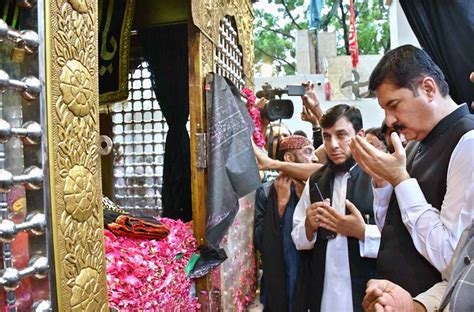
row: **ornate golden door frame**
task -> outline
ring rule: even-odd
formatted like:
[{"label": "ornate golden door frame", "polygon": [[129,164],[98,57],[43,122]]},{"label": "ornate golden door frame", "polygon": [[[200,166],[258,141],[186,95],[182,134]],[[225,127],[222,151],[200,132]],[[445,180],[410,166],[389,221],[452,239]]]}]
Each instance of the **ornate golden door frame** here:
[{"label": "ornate golden door frame", "polygon": [[[46,70],[45,81],[46,86],[49,158],[49,171],[52,220],[53,253],[55,273],[57,308],[62,311],[108,311],[105,268],[103,226],[101,204],[101,174],[98,150],[99,121],[98,114],[98,37],[97,2],[90,0],[51,0],[38,3],[44,7],[44,33]],[[204,167],[198,168],[198,142],[202,142],[206,126],[205,106],[203,93],[205,75],[214,69],[214,53],[218,37],[219,22],[226,14],[235,17],[243,52],[245,78],[248,84],[252,81],[253,50],[252,35],[252,12],[250,0],[219,1],[207,0],[202,1],[192,0],[189,28],[189,76],[190,98],[192,183],[193,208],[195,235],[199,245],[204,242],[206,207],[206,172]]]},{"label": "ornate golden door frame", "polygon": [[103,226],[100,159],[98,152],[99,132],[98,70],[98,34],[97,1],[89,0],[44,0],[37,3],[44,8],[44,32],[43,36],[45,47],[43,56],[46,63],[45,85],[46,91],[49,155],[48,153],[51,206],[51,232],[53,239],[53,254],[57,308],[61,311],[108,311],[105,267]]},{"label": "ornate golden door frame", "polygon": [[202,141],[201,134],[206,132],[206,123],[204,93],[204,83],[206,74],[213,71],[215,50],[219,39],[219,23],[224,16],[229,15],[235,18],[239,34],[240,43],[243,49],[243,59],[245,79],[247,84],[253,84],[253,55],[252,24],[253,20],[251,0],[216,1],[212,0],[191,0],[191,12],[188,35],[189,59],[190,112],[191,128],[191,160],[193,213],[195,236],[199,244],[203,244],[205,228],[207,184],[205,166],[198,168],[198,156]]},{"label": "ornate golden door frame", "polygon": [[219,40],[219,22],[227,15],[234,17],[237,25],[239,39],[239,43],[243,49],[243,60],[245,80],[247,84],[253,85],[253,64],[254,60],[253,43],[253,20],[252,5],[250,0],[191,0],[191,14],[193,24],[200,30],[202,36],[201,45],[202,56],[201,61],[203,78],[208,73],[213,71],[215,50]]},{"label": "ornate golden door frame", "polygon": [[[253,18],[251,0],[191,0],[191,12],[188,25],[189,75],[190,126],[191,134],[190,138],[191,154],[191,174],[193,213],[193,222],[194,234],[198,245],[204,244],[206,217],[207,193],[207,172],[205,168],[205,155],[201,150],[206,148],[206,109],[204,93],[205,89],[205,76],[214,70],[215,55],[216,47],[219,41],[219,22],[227,15],[234,17],[237,25],[239,42],[243,49],[244,78],[247,84],[253,85],[253,33],[252,29]],[[209,290],[209,279],[201,279],[197,284],[198,293],[201,298],[201,291]]]}]

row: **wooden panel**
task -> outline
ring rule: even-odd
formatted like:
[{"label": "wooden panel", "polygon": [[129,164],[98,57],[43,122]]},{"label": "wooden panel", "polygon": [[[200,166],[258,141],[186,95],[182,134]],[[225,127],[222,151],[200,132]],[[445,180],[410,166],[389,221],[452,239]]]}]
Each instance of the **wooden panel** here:
[{"label": "wooden panel", "polygon": [[[205,133],[206,129],[205,105],[204,100],[204,77],[202,65],[202,48],[201,50],[202,35],[198,28],[197,28],[189,22],[188,27],[189,73],[189,93],[190,115],[190,129],[191,133],[190,137],[191,159],[191,179],[192,201],[194,235],[198,245],[203,245],[205,241],[206,208],[207,202],[207,169],[197,169],[197,138],[196,134]],[[210,285],[208,277],[197,280],[197,290],[200,302],[203,304],[202,291],[208,291]]]},{"label": "wooden panel", "polygon": [[[247,0],[191,0],[191,10],[188,25],[189,75],[189,90],[191,134],[190,138],[191,152],[191,173],[194,234],[199,246],[205,243],[206,208],[207,204],[207,169],[197,169],[197,134],[207,132],[205,99],[204,92],[206,75],[213,71],[214,66],[215,46],[218,41],[220,20],[226,15],[234,16],[238,29],[239,43],[242,47],[245,79],[247,84],[253,85],[253,42],[252,25],[253,19],[251,2]],[[201,292],[210,290],[209,276],[197,281],[197,290],[201,304],[207,301]]]}]

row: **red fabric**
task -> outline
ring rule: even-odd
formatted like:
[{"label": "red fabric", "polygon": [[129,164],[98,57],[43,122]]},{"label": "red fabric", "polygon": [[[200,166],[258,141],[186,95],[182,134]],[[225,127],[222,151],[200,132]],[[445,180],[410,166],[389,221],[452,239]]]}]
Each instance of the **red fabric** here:
[{"label": "red fabric", "polygon": [[324,87],[325,94],[325,98],[327,101],[331,101],[332,100],[331,87],[329,80],[325,82]]},{"label": "red fabric", "polygon": [[350,0],[350,15],[349,36],[349,50],[351,54],[352,60],[352,64],[353,68],[356,68],[359,61],[359,52],[358,47],[357,34],[355,22],[355,16],[353,0]]},{"label": "red fabric", "polygon": [[308,139],[302,136],[298,135],[293,135],[286,137],[281,140],[279,149],[280,151],[291,150],[300,149],[304,147],[312,144]]},{"label": "red fabric", "polygon": [[133,238],[150,239],[162,239],[166,238],[169,234],[169,229],[166,225],[147,222],[141,219],[126,215],[120,215],[114,222],[107,225],[108,229],[112,231],[115,235],[122,235]]}]

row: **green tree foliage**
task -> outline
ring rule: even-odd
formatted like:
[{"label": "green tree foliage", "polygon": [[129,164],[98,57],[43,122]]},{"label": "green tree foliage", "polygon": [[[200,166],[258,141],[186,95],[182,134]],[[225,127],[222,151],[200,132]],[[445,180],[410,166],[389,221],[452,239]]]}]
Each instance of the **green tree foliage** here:
[{"label": "green tree foliage", "polygon": [[294,30],[308,28],[308,23],[307,14],[308,8],[305,9],[302,14],[295,12],[297,7],[304,7],[304,0],[268,0],[267,3],[277,8],[277,13],[273,14],[266,11],[258,9],[254,10],[255,17],[254,28],[255,64],[259,67],[263,63],[273,63],[277,65],[279,71],[283,71],[288,74],[293,74],[295,71],[295,34]]},{"label": "green tree foliage", "polygon": [[[255,45],[255,63],[257,71],[263,63],[272,63],[277,66],[277,71],[290,75],[295,73],[295,30],[308,28],[309,6],[309,0],[267,0],[267,8],[271,7],[276,8],[276,13],[263,9],[255,9],[254,35]],[[388,9],[384,4],[384,0],[353,0],[356,13],[356,22],[359,50],[359,54],[383,54],[390,48],[390,37],[388,17]],[[321,18],[321,31],[336,31],[337,37],[337,49],[339,55],[349,54],[348,43],[349,21],[349,0],[325,0]],[[259,7],[266,1],[262,0]]]}]

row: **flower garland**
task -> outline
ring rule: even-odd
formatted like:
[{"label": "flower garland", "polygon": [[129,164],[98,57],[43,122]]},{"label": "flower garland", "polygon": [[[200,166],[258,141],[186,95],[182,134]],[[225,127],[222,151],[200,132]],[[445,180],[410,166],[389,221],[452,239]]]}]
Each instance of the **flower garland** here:
[{"label": "flower garland", "polygon": [[198,311],[200,307],[197,298],[190,298],[191,280],[186,278],[185,269],[189,259],[196,247],[196,243],[191,230],[180,220],[161,218],[161,222],[170,228],[170,234],[165,240],[158,240],[134,239],[121,236],[115,236],[112,232],[105,230],[106,263],[109,305],[122,311]]},{"label": "flower garland", "polygon": [[253,140],[255,144],[259,147],[263,147],[265,144],[265,138],[262,132],[262,123],[260,111],[256,104],[256,97],[251,89],[245,87],[241,90],[247,100],[247,109],[251,118],[255,125],[255,128],[253,134]]}]

